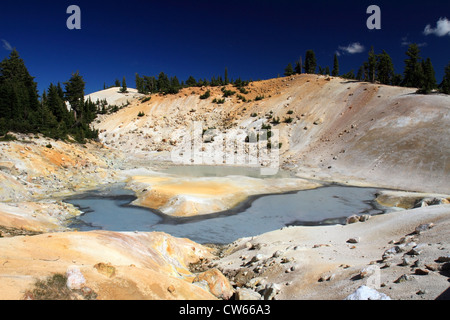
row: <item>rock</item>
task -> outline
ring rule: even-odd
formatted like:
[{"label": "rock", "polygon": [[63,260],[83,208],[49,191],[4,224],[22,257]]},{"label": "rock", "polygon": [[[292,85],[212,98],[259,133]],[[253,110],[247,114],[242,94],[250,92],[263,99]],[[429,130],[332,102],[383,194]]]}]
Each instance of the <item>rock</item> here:
[{"label": "rock", "polygon": [[344,300],[391,300],[391,298],[385,294],[381,293],[376,290],[369,287],[363,285],[363,286],[359,287],[356,291],[345,298]]},{"label": "rock", "polygon": [[434,263],[426,263],[425,266],[428,270],[433,271],[438,271],[440,266],[438,265],[440,264]]},{"label": "rock", "polygon": [[69,289],[73,290],[77,290],[82,289],[86,281],[79,268],[75,266],[69,267],[66,272],[67,280],[66,284]]},{"label": "rock", "polygon": [[415,232],[416,234],[420,234],[425,231],[430,229],[435,226],[434,225],[433,223],[430,223],[426,224],[422,224],[415,228]]},{"label": "rock", "polygon": [[111,278],[115,276],[115,273],[116,269],[109,263],[107,264],[103,263],[99,263],[93,266],[95,267],[93,268],[97,269],[98,272],[108,277],[109,278]]},{"label": "rock", "polygon": [[426,198],[416,201],[415,205],[414,203],[414,208],[418,208],[423,207],[435,205],[449,204],[450,203],[446,198],[438,197],[429,197],[431,198]]},{"label": "rock", "polygon": [[416,268],[418,269],[415,269],[415,274],[418,275],[427,275],[429,274],[429,270],[420,268]]},{"label": "rock", "polygon": [[428,292],[424,289],[421,289],[417,291],[416,294],[418,295],[422,295],[427,293]]},{"label": "rock", "polygon": [[448,256],[441,256],[435,261],[440,262],[450,262],[450,255],[446,255]]},{"label": "rock", "polygon": [[257,261],[261,261],[266,258],[265,257],[265,256],[261,254],[256,254],[250,261],[250,263],[259,262]]},{"label": "rock", "polygon": [[346,220],[346,224],[350,224],[355,223],[360,221],[360,217],[357,215],[351,215],[353,216],[349,216]]},{"label": "rock", "polygon": [[171,293],[174,293],[176,290],[174,286],[172,285],[168,285],[170,286],[166,289]]},{"label": "rock", "polygon": [[371,266],[366,267],[361,270],[359,274],[360,276],[360,278],[364,278],[369,277],[375,274],[379,269],[379,267],[374,265],[369,265]]},{"label": "rock", "polygon": [[367,214],[363,214],[358,217],[360,217],[359,220],[360,222],[364,222],[369,220],[371,216],[372,215]]},{"label": "rock", "polygon": [[276,258],[281,256],[283,253],[281,250],[278,250],[274,252],[272,256],[272,257]]},{"label": "rock", "polygon": [[238,288],[236,291],[234,296],[236,300],[261,300],[261,295],[257,292],[251,289],[245,288]]},{"label": "rock", "polygon": [[278,294],[281,289],[279,285],[273,283],[267,286],[266,287],[264,291],[264,300],[272,300],[275,298],[276,294]]},{"label": "rock", "polygon": [[396,283],[398,283],[396,284],[408,281],[412,279],[411,276],[409,276],[405,274],[402,275],[397,279],[393,282]]},{"label": "rock", "polygon": [[403,266],[407,266],[412,265],[413,261],[414,260],[410,257],[405,255],[405,257],[404,255],[402,261],[401,265]]},{"label": "rock", "polygon": [[385,260],[392,258],[393,258],[393,256],[401,252],[402,250],[399,246],[395,246],[387,250],[383,253],[382,259]]},{"label": "rock", "polygon": [[419,244],[413,247],[408,253],[408,254],[413,255],[419,255],[421,254],[423,250],[427,245],[422,243],[423,244]]},{"label": "rock", "polygon": [[208,285],[209,290],[212,294],[221,299],[228,300],[233,296],[234,292],[233,288],[226,277],[217,269],[213,268],[202,273],[198,274],[194,280],[194,282],[200,282],[205,281]]},{"label": "rock", "polygon": [[355,238],[351,238],[347,240],[347,243],[359,243],[360,241],[360,237],[353,237]]},{"label": "rock", "polygon": [[323,123],[324,121],[324,119],[322,118],[320,118],[316,120],[312,123],[315,125],[319,125]]}]

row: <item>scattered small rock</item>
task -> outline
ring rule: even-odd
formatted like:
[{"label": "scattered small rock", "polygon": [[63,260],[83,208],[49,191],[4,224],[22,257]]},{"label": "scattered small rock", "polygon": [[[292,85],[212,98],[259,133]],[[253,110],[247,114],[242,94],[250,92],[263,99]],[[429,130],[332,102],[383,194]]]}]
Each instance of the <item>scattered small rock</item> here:
[{"label": "scattered small rock", "polygon": [[415,269],[415,274],[418,275],[427,275],[429,274],[429,270],[420,268],[416,268],[418,269]]},{"label": "scattered small rock", "polygon": [[257,292],[251,289],[247,288],[238,288],[235,293],[234,298],[237,300],[261,300],[261,295]]},{"label": "scattered small rock", "polygon": [[360,241],[360,237],[354,237],[349,239],[348,238],[347,243],[359,243]]},{"label": "scattered small rock", "polygon": [[349,216],[346,220],[346,224],[350,224],[355,223],[360,221],[360,217],[357,215],[351,215],[353,216]]},{"label": "scattered small rock", "polygon": [[404,274],[399,277],[399,278],[394,281],[394,283],[402,283],[407,281],[412,280],[412,277],[408,275]]},{"label": "scattered small rock", "polygon": [[427,293],[428,292],[424,289],[421,289],[417,291],[416,294],[419,295],[423,295]]},{"label": "scattered small rock", "polygon": [[375,274],[379,268],[377,266],[371,265],[369,266],[364,268],[360,271],[359,275],[361,279],[368,277],[369,277]]},{"label": "scattered small rock", "polygon": [[438,262],[450,262],[450,255],[446,255],[448,256],[441,256],[435,261]]},{"label": "scattered small rock", "polygon": [[273,283],[267,286],[264,291],[264,300],[273,300],[278,293],[279,293],[281,289],[279,285]]},{"label": "scattered small rock", "polygon": [[382,259],[385,260],[392,258],[397,254],[403,251],[402,250],[399,246],[395,246],[385,251],[382,256]]},{"label": "scattered small rock", "polygon": [[415,233],[417,234],[421,234],[421,233],[430,229],[434,227],[434,224],[432,223],[428,223],[426,224],[422,224],[416,227],[415,229]]},{"label": "scattered small rock", "polygon": [[415,246],[408,252],[408,254],[413,255],[420,255],[423,251],[423,249],[428,245],[424,244],[419,244]]},{"label": "scattered small rock", "polygon": [[412,265],[413,261],[413,259],[409,256],[406,255],[404,256],[403,257],[401,265],[403,266],[407,266]]},{"label": "scattered small rock", "polygon": [[174,286],[172,285],[168,285],[170,286],[166,289],[171,293],[174,293],[176,290]]}]

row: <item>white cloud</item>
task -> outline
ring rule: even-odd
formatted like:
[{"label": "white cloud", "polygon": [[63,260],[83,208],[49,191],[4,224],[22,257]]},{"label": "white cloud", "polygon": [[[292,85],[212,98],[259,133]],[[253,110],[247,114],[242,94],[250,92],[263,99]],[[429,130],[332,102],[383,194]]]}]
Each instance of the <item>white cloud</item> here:
[{"label": "white cloud", "polygon": [[0,40],[3,42],[3,48],[9,51],[12,51],[13,49],[13,48],[9,42],[3,39]]},{"label": "white cloud", "polygon": [[[408,46],[412,44],[414,42],[408,41],[408,37],[403,37],[401,40],[401,45],[404,46]],[[425,42],[421,43],[416,43],[418,47],[423,47],[427,46],[427,43]]]},{"label": "white cloud", "polygon": [[365,48],[365,47],[358,42],[355,42],[345,47],[343,46],[339,46],[339,50],[345,53],[351,54],[355,54],[364,52]]},{"label": "white cloud", "polygon": [[423,32],[426,35],[434,34],[435,35],[441,37],[448,35],[450,36],[450,21],[446,18],[441,18],[437,21],[436,28],[433,28],[429,25],[426,26]]}]

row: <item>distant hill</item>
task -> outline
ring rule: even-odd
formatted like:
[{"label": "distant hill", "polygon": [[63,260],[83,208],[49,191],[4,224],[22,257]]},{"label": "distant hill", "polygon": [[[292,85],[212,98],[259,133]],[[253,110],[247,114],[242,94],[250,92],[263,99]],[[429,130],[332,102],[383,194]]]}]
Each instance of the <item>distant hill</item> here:
[{"label": "distant hill", "polygon": [[132,88],[128,88],[126,93],[121,93],[120,88],[116,87],[112,87],[101,91],[95,92],[85,96],[86,101],[90,98],[92,102],[96,102],[98,100],[102,101],[102,100],[106,99],[108,105],[116,105],[118,106],[125,105],[132,102],[132,101],[137,98],[145,96],[139,93],[138,93],[137,89]]}]

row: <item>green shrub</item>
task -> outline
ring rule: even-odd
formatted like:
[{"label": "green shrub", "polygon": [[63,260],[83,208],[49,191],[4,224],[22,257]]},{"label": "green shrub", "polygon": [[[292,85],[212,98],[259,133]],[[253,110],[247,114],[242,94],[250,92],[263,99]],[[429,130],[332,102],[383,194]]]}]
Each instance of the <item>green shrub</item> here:
[{"label": "green shrub", "polygon": [[151,96],[147,97],[141,100],[142,104],[143,103],[147,102],[151,100]]},{"label": "green shrub", "polygon": [[289,117],[284,119],[284,123],[292,123],[293,119],[292,117]]},{"label": "green shrub", "polygon": [[294,113],[293,110],[289,110],[287,113],[288,115],[292,115]]},{"label": "green shrub", "polygon": [[8,133],[7,133],[2,137],[0,137],[0,141],[14,141],[18,139],[15,136]]},{"label": "green shrub", "polygon": [[138,117],[142,117],[145,116],[145,113],[141,111],[141,112],[138,113]]},{"label": "green shrub", "polygon": [[222,90],[223,92],[223,97],[225,98],[231,96],[232,96],[236,93],[235,91],[227,90]]},{"label": "green shrub", "polygon": [[253,113],[252,112],[251,117],[257,117],[258,114],[257,113]]},{"label": "green shrub", "polygon": [[27,290],[24,297],[25,299],[38,300],[49,300],[53,301],[58,300],[92,300],[96,299],[97,295],[94,291],[86,289],[78,290],[72,290],[67,287],[67,277],[63,274],[58,273],[48,277],[44,280],[38,280],[36,281],[32,290]]},{"label": "green shrub", "polygon": [[258,101],[264,99],[264,96],[257,96],[256,98],[255,96],[255,101]]},{"label": "green shrub", "polygon": [[240,93],[244,94],[248,94],[249,92],[249,91],[242,87],[239,88]]},{"label": "green shrub", "polygon": [[206,99],[210,97],[210,90],[208,90],[208,91],[204,93],[204,94],[200,96],[200,99]]}]

